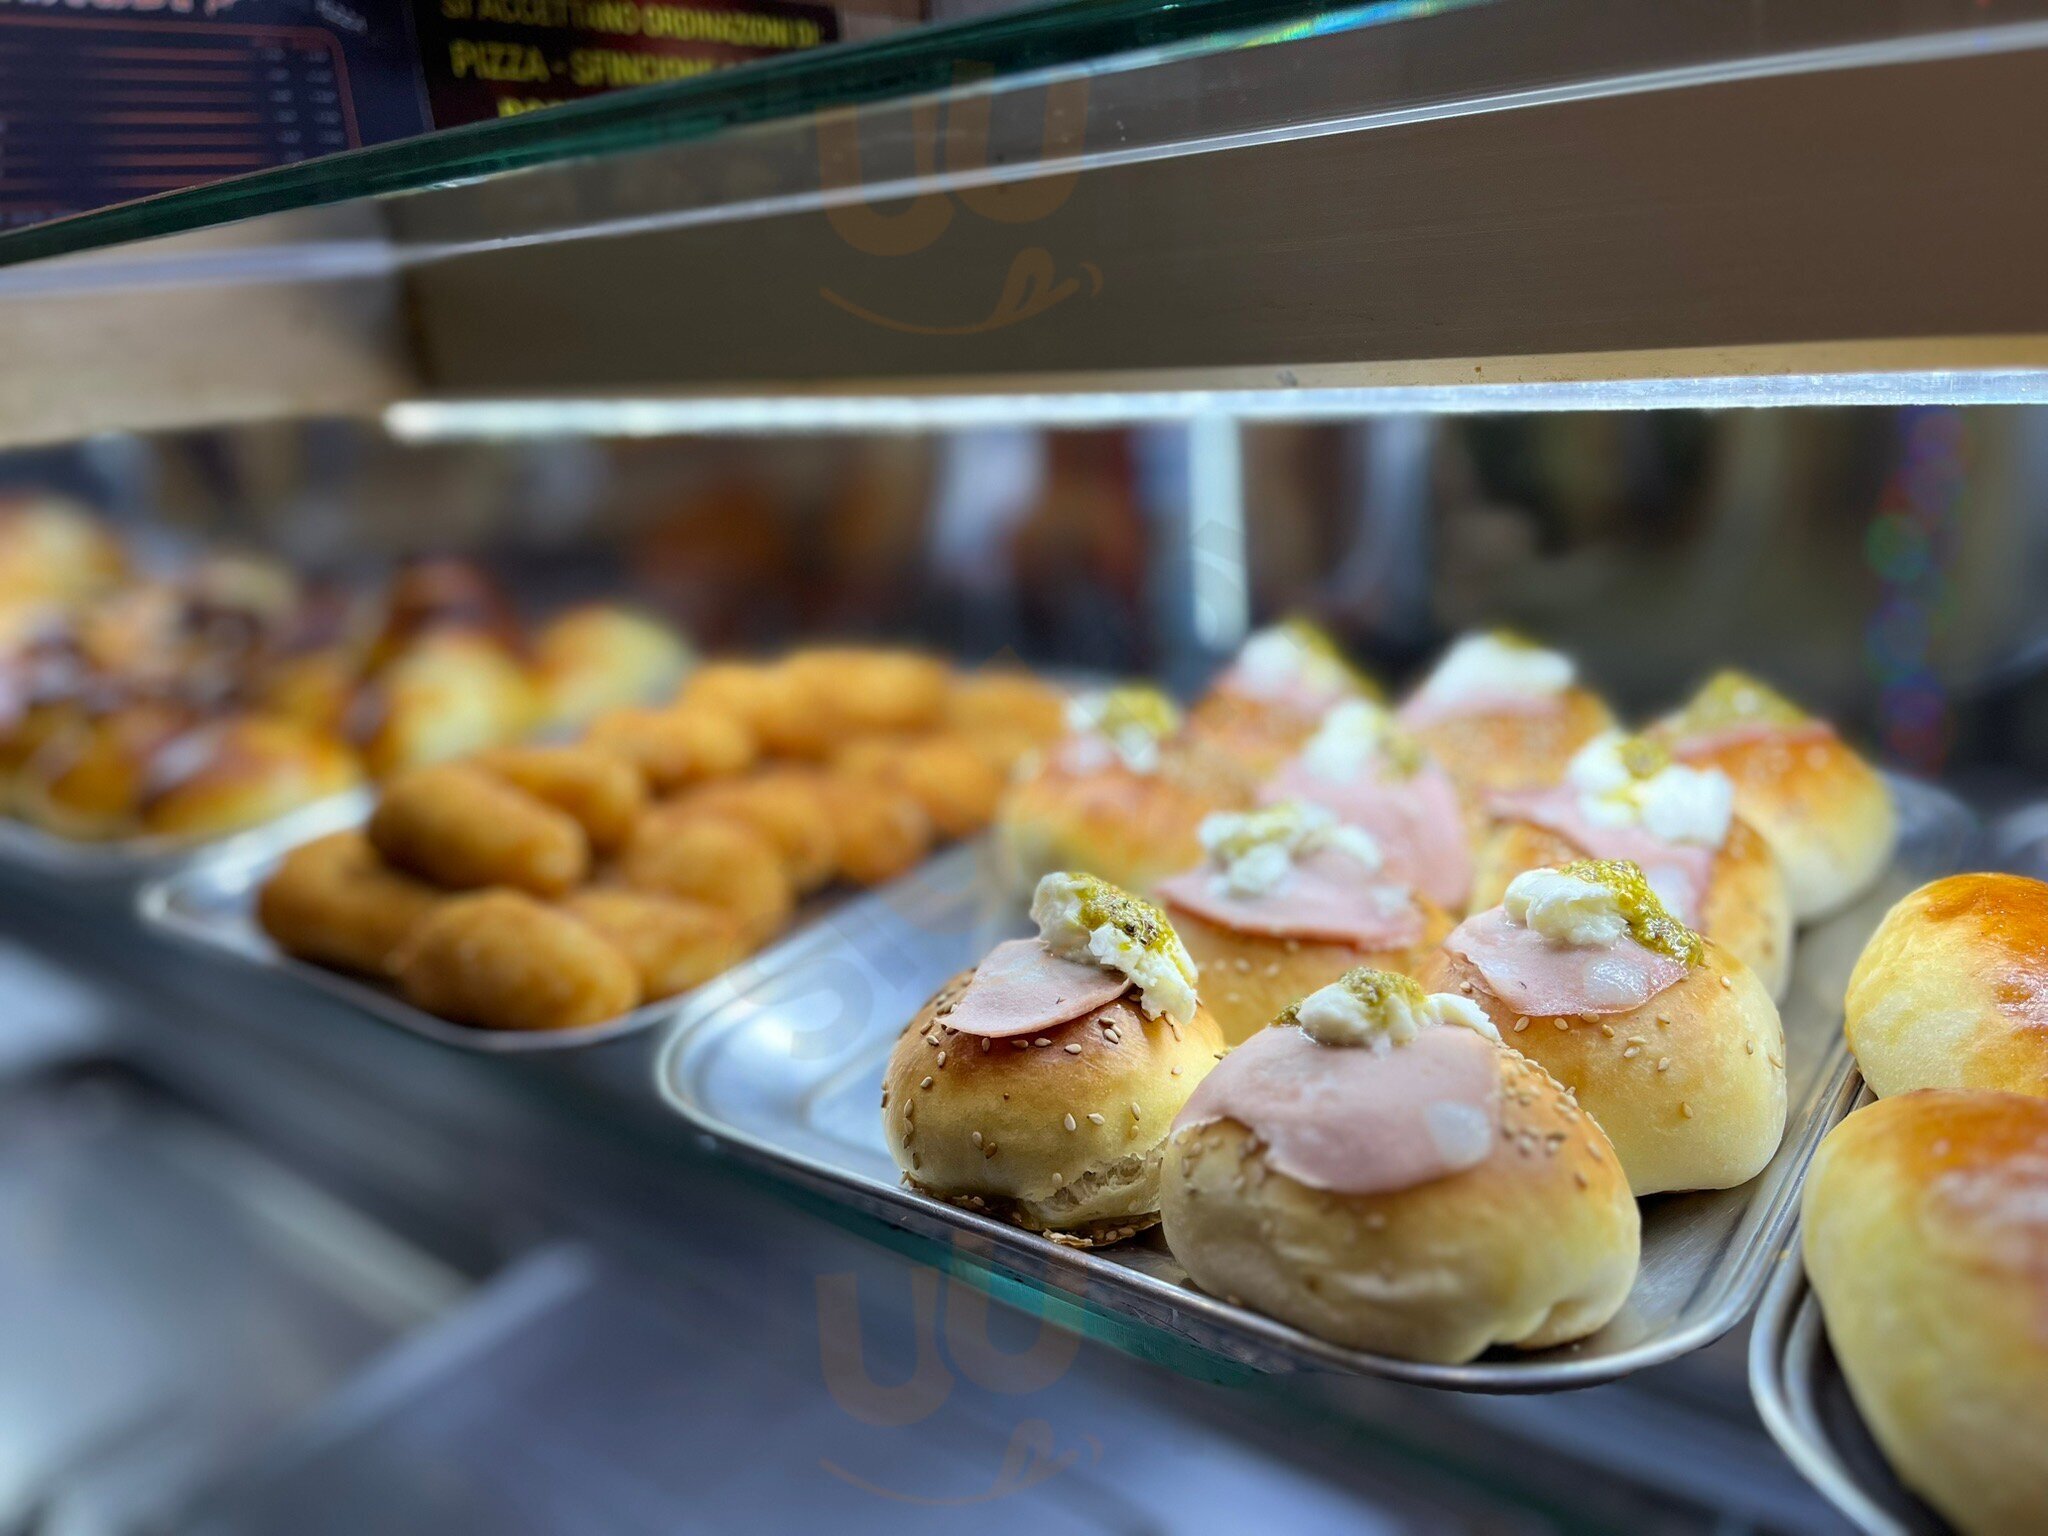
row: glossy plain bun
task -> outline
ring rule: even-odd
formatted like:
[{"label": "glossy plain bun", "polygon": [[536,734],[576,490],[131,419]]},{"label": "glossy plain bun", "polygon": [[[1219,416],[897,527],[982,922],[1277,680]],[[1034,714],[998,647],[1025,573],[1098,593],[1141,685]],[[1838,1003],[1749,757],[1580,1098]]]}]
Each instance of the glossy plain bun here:
[{"label": "glossy plain bun", "polygon": [[1803,1225],[1804,1258],[1838,1360],[1863,1417],[1900,1478],[1968,1536],[2034,1536],[2048,1522],[2048,1232],[2048,1102],[2017,1094],[1930,1090],[1888,1098],[1851,1114],[1820,1146],[1805,1189]]}]

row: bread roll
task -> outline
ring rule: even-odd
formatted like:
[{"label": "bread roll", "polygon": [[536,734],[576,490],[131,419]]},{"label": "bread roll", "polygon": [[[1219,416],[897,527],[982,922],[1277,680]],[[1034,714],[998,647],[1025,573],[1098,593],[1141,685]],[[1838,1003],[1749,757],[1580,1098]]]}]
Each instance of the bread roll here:
[{"label": "bread roll", "polygon": [[524,670],[501,641],[481,633],[439,632],[409,642],[373,678],[352,712],[354,732],[366,764],[374,776],[386,777],[405,767],[444,761],[521,737],[534,720],[534,698]]},{"label": "bread roll", "polygon": [[288,954],[323,966],[378,977],[389,977],[398,950],[443,898],[443,892],[387,866],[359,830],[336,832],[290,850],[257,893],[256,917],[263,930]]},{"label": "bread roll", "polygon": [[212,724],[176,742],[159,755],[140,810],[143,830],[149,834],[185,838],[213,837],[258,825],[356,786],[363,778],[356,755],[337,736],[281,718],[247,714]]},{"label": "bread roll", "polygon": [[2048,1102],[2019,1094],[1935,1090],[1910,1092],[1860,1109],[1830,1133],[1817,1152],[1804,1191],[1803,1254],[1833,1348],[1862,1416],[1901,1480],[1968,1536],[2031,1536],[2048,1525],[2048,1329],[2043,1326],[2044,1277],[2048,1277]]},{"label": "bread roll", "polygon": [[637,970],[642,997],[651,1001],[677,995],[712,979],[743,959],[749,949],[739,923],[730,913],[704,903],[611,888],[591,888],[568,897],[563,907],[611,941]]},{"label": "bread roll", "polygon": [[571,817],[481,769],[459,762],[408,769],[389,782],[366,828],[369,841],[393,866],[455,891],[502,884],[542,896],[559,896],[584,880],[589,868],[589,845],[580,825]]},{"label": "bread roll", "polygon": [[1487,709],[1408,724],[1410,732],[1425,752],[1438,761],[1468,795],[1480,798],[1490,792],[1546,787],[1560,781],[1573,755],[1592,738],[1614,726],[1612,711],[1601,699],[1582,687],[1566,689],[1550,706],[1538,709]]},{"label": "bread roll", "polygon": [[1679,760],[1720,769],[1734,782],[1737,812],[1758,831],[1779,858],[1795,920],[1808,923],[1850,903],[1874,882],[1889,860],[1896,838],[1896,815],[1884,779],[1828,726],[1743,673],[1724,672],[1709,680],[1689,704],[1651,729]]},{"label": "bread roll", "polygon": [[[1499,908],[1467,921],[1419,970],[1417,978],[1429,991],[1467,996],[1484,1010],[1507,1042],[1539,1063],[1571,1091],[1607,1132],[1638,1197],[1663,1191],[1733,1187],[1753,1177],[1771,1160],[1782,1138],[1787,1112],[1784,1035],[1777,1010],[1752,971],[1710,939],[1697,939],[1693,956],[1674,968],[1678,977],[1638,1006],[1527,1012],[1504,999],[1469,955],[1476,924],[1500,921]],[[1561,874],[1593,867],[1574,864]]]},{"label": "bread roll", "polygon": [[194,713],[176,704],[137,700],[98,714],[70,716],[56,723],[19,769],[14,786],[17,812],[32,823],[62,838],[101,841],[139,833],[141,811],[155,764],[166,749],[193,727]]},{"label": "bread roll", "polygon": [[1881,1097],[1921,1088],[1997,1089],[2048,1097],[2048,885],[2016,874],[1980,873],[1947,877],[1923,886],[1896,903],[1873,934],[1852,973],[1845,999],[1845,1030],[1863,1077]]},{"label": "bread roll", "polygon": [[1430,1025],[1408,1041],[1382,1047],[1315,1044],[1288,1017],[1222,1061],[1184,1111],[1166,1153],[1161,1192],[1166,1241],[1201,1288],[1342,1345],[1419,1361],[1462,1364],[1495,1345],[1545,1349],[1593,1333],[1614,1315],[1630,1291],[1638,1262],[1639,1216],[1620,1166],[1600,1129],[1539,1066],[1497,1042],[1452,1024]]},{"label": "bread roll", "polygon": [[610,853],[622,845],[646,803],[646,785],[637,767],[628,759],[596,747],[582,745],[504,747],[480,753],[470,763],[576,820],[595,852]]},{"label": "bread roll", "polygon": [[593,604],[572,609],[546,624],[532,639],[530,666],[541,719],[561,725],[586,720],[603,709],[651,701],[675,689],[689,664],[690,650],[670,627],[654,618],[613,605]]},{"label": "bread roll", "polygon": [[496,889],[445,899],[429,914],[400,949],[394,961],[395,978],[406,1000],[444,1019],[483,1028],[526,1031],[570,1029],[598,1024],[631,1010],[640,1002],[640,983],[630,960],[589,924],[516,891]]},{"label": "bread roll", "polygon": [[[1739,819],[1731,822],[1726,840],[1715,854],[1705,900],[1694,926],[1750,968],[1774,1001],[1782,1000],[1789,985],[1793,947],[1792,916],[1776,858],[1754,830]],[[1593,851],[1578,847],[1554,831],[1522,821],[1510,820],[1498,824],[1480,851],[1470,901],[1477,910],[1499,904],[1512,878],[1526,870],[1558,866],[1589,855]]]}]

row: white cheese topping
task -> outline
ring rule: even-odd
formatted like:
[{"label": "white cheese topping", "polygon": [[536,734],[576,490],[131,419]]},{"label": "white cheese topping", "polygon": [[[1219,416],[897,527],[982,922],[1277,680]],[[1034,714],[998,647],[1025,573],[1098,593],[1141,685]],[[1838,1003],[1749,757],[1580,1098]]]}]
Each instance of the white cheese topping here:
[{"label": "white cheese topping", "polygon": [[1218,885],[1231,896],[1254,897],[1270,893],[1286,880],[1298,858],[1326,848],[1345,853],[1370,873],[1379,870],[1384,860],[1376,841],[1362,828],[1340,824],[1328,809],[1299,800],[1287,800],[1266,808],[1246,813],[1222,812],[1206,816],[1197,830],[1203,847],[1219,870]]},{"label": "white cheese topping", "polygon": [[1540,933],[1549,943],[1567,946],[1604,947],[1615,943],[1630,931],[1616,892],[1598,882],[1546,868],[1528,871],[1516,877],[1508,887],[1502,904],[1509,920]]},{"label": "white cheese topping", "polygon": [[1317,730],[1302,750],[1301,761],[1308,772],[1319,778],[1334,782],[1349,782],[1359,777],[1369,762],[1379,753],[1393,719],[1389,712],[1375,702],[1362,698],[1343,701],[1326,712]]},{"label": "white cheese topping", "polygon": [[1466,701],[1483,702],[1503,697],[1546,698],[1558,695],[1573,684],[1576,669],[1570,658],[1556,652],[1499,634],[1467,635],[1453,644],[1427,678],[1416,696],[1434,706],[1453,706]]},{"label": "white cheese topping", "polygon": [[1283,696],[1298,686],[1315,691],[1348,691],[1356,685],[1352,674],[1327,645],[1318,645],[1310,637],[1318,633],[1298,625],[1278,625],[1255,633],[1241,647],[1235,666],[1237,683],[1244,691],[1258,697]]},{"label": "white cheese topping", "polygon": [[1171,924],[1157,907],[1134,897],[1096,876],[1058,871],[1040,878],[1031,906],[1031,916],[1047,949],[1057,957],[1121,972],[1138,988],[1141,1008],[1148,1017],[1164,1016],[1178,1025],[1192,1021],[1197,1005],[1197,970]]},{"label": "white cheese topping", "polygon": [[1500,1035],[1485,1013],[1469,999],[1448,994],[1427,995],[1408,977],[1360,968],[1304,998],[1294,1009],[1295,1021],[1309,1037],[1327,1046],[1365,1047],[1381,1053],[1415,1038],[1425,1027],[1463,1026],[1498,1042]]},{"label": "white cheese topping", "polygon": [[1155,688],[1132,685],[1076,696],[1067,705],[1067,725],[1072,735],[1101,743],[1129,772],[1148,775],[1157,772],[1161,761],[1160,744],[1180,727],[1181,717],[1177,704]]},{"label": "white cheese topping", "polygon": [[1662,841],[1718,848],[1725,841],[1734,809],[1733,783],[1718,769],[1699,769],[1671,762],[1661,749],[1646,741],[1611,730],[1594,738],[1576,753],[1567,770],[1567,782],[1577,793],[1579,809],[1589,822],[1604,826],[1639,826]]}]

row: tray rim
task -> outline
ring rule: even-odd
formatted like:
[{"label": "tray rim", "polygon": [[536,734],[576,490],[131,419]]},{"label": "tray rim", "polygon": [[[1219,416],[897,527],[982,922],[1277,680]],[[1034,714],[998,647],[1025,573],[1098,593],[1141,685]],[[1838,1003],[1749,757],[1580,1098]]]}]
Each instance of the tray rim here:
[{"label": "tray rim", "polygon": [[[586,1050],[642,1034],[694,1003],[716,1004],[738,995],[765,973],[787,961],[790,952],[851,901],[889,891],[896,881],[847,898],[811,898],[788,931],[729,969],[686,992],[643,1004],[614,1018],[569,1030],[491,1030],[444,1020],[416,1008],[373,983],[290,956],[264,941],[268,953],[256,954],[214,925],[192,919],[175,905],[181,893],[195,884],[233,879],[254,881],[295,845],[268,842],[258,845],[216,848],[142,885],[135,894],[135,911],[143,925],[207,956],[302,983],[385,1025],[398,1028],[448,1048],[486,1056],[518,1056]],[[916,880],[928,869],[972,852],[972,840],[939,850],[903,880]]]},{"label": "tray rim", "polygon": [[[1774,1261],[1796,1229],[1805,1175],[1822,1138],[1853,1109],[1861,1083],[1845,1036],[1837,1027],[1814,1079],[1810,1113],[1796,1133],[1789,1127],[1777,1155],[1791,1155],[1744,1248],[1757,1257],[1712,1295],[1700,1317],[1628,1348],[1597,1358],[1572,1358],[1568,1346],[1521,1361],[1505,1355],[1454,1366],[1411,1361],[1336,1346],[1271,1318],[1011,1226],[906,1189],[802,1158],[710,1114],[682,1093],[680,1066],[719,1003],[708,996],[677,1011],[654,1057],[655,1088],[663,1103],[712,1146],[806,1187],[820,1190],[899,1228],[942,1240],[969,1233],[982,1245],[987,1259],[1020,1284],[1043,1291],[1038,1274],[1049,1270],[1104,1283],[1100,1294],[1091,1287],[1084,1305],[1153,1326],[1160,1313],[1194,1316],[1206,1332],[1176,1335],[1221,1356],[1264,1369],[1322,1369],[1450,1390],[1494,1394],[1537,1394],[1605,1384],[1697,1351],[1731,1331],[1755,1310],[1773,1278]],[[1973,834],[1981,832],[1981,821],[1964,800],[1939,785],[1905,778],[1915,792],[1930,792],[1964,815]],[[1104,1307],[1099,1294],[1137,1296],[1147,1307]],[[1232,1336],[1264,1346],[1257,1353],[1226,1348]],[[927,865],[905,881],[924,880],[935,872]],[[1026,1270],[1001,1261],[1026,1260]]]},{"label": "tray rim", "polygon": [[371,786],[360,784],[296,807],[266,821],[208,838],[155,835],[97,841],[65,838],[11,815],[0,815],[0,867],[86,884],[150,879],[172,875],[197,860],[249,852],[274,845],[291,846],[365,818],[375,793]]}]

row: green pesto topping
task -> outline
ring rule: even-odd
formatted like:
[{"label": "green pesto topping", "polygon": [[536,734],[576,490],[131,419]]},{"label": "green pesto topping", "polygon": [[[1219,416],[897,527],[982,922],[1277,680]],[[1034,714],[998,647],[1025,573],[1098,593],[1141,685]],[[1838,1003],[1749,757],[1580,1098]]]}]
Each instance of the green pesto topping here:
[{"label": "green pesto topping", "polygon": [[1615,895],[1620,912],[1627,923],[1632,937],[1640,944],[1692,967],[1704,958],[1700,936],[1670,915],[1649,885],[1640,866],[1627,860],[1580,860],[1561,866],[1560,873],[1604,886]]},{"label": "green pesto topping", "polygon": [[1313,619],[1297,614],[1283,619],[1276,627],[1290,638],[1300,651],[1340,669],[1345,678],[1364,696],[1377,700],[1384,700],[1384,691],[1376,680],[1353,663],[1333,636]]},{"label": "green pesto topping", "polygon": [[[1356,967],[1343,974],[1336,983],[1355,998],[1370,1016],[1379,1017],[1383,1009],[1396,1000],[1405,1002],[1411,1010],[1420,1010],[1427,1002],[1427,995],[1419,983],[1406,975],[1367,967]],[[1273,1021],[1274,1027],[1289,1027],[1298,1024],[1300,1005],[1299,1001],[1287,1006]]]},{"label": "green pesto topping", "polygon": [[1090,931],[1105,926],[1113,927],[1138,946],[1149,951],[1158,951],[1177,941],[1177,933],[1159,908],[1096,876],[1069,872],[1061,878],[1072,882],[1072,890],[1078,901],[1078,915],[1082,927]]},{"label": "green pesto topping", "polygon": [[1615,745],[1616,757],[1633,779],[1646,779],[1653,777],[1672,764],[1671,756],[1664,746],[1644,736],[1633,735],[1622,738]]},{"label": "green pesto topping", "polygon": [[1715,673],[1675,717],[1678,728],[1689,734],[1701,734],[1737,726],[1760,724],[1791,727],[1803,724],[1811,718],[1806,711],[1752,676],[1732,669]]},{"label": "green pesto topping", "polygon": [[1110,689],[1099,697],[1094,712],[1094,729],[1111,737],[1135,729],[1158,739],[1172,735],[1181,725],[1181,713],[1175,702],[1159,689],[1144,684],[1129,684]]}]

